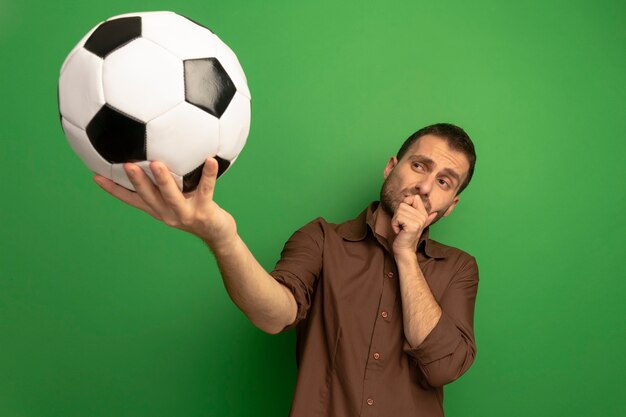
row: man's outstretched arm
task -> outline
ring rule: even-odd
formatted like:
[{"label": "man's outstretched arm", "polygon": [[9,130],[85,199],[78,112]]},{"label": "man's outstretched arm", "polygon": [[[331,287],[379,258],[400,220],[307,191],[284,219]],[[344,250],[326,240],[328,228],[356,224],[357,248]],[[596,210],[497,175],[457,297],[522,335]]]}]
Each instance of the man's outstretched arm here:
[{"label": "man's outstretched arm", "polygon": [[151,162],[150,167],[156,182],[156,186],[139,166],[131,163],[124,164],[125,170],[136,191],[135,193],[99,175],[94,176],[94,181],[108,193],[126,203],[147,213],[168,225],[192,233],[205,241],[215,255],[227,291],[232,300],[257,327],[268,333],[275,334],[295,320],[297,307],[294,297],[290,290],[271,277],[256,260],[238,234],[234,218],[214,202],[213,198],[218,167],[216,159],[208,158],[205,164],[201,179],[196,190],[185,195],[179,190],[165,165],[159,162]]}]

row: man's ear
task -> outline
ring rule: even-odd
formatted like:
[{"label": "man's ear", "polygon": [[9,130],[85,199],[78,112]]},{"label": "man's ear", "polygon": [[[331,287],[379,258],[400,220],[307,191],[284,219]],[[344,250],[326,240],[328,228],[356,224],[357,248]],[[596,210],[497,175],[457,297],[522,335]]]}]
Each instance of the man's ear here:
[{"label": "man's ear", "polygon": [[396,156],[394,156],[390,158],[385,167],[384,172],[384,178],[385,180],[397,164],[398,161]]},{"label": "man's ear", "polygon": [[445,212],[442,217],[446,217],[447,216],[451,213],[458,203],[459,201],[459,196],[456,196],[451,204],[447,209]]}]

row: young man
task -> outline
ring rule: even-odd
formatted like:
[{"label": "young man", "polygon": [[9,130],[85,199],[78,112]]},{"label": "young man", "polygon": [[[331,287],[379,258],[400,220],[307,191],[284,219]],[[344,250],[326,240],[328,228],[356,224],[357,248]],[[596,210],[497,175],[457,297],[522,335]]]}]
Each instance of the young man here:
[{"label": "young man", "polygon": [[137,192],[133,193],[99,176],[94,180],[110,194],[168,224],[201,237],[215,254],[227,291],[234,302],[258,328],[272,334],[297,326],[297,344],[298,378],[290,415],[295,417],[320,416],[443,416],[443,386],[461,376],[472,364],[476,351],[473,330],[474,307],[478,283],[476,259],[462,251],[428,239],[429,226],[451,213],[472,176],[476,157],[471,140],[461,128],[450,124],[436,124],[421,129],[407,139],[396,156],[386,164],[380,202],[374,202],[355,219],[338,225],[330,224],[319,218],[302,227],[288,241],[274,270],[269,274],[260,266],[238,235],[234,219],[212,200],[218,163],[208,159],[198,189],[186,197],[181,194],[164,165],[158,162],[150,164],[158,185],[153,184],[138,166],[127,164],[125,169]]}]

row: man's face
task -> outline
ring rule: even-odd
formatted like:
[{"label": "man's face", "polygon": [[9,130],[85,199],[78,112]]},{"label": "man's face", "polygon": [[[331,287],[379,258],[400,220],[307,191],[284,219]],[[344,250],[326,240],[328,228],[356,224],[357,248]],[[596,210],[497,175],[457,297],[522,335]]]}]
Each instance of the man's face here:
[{"label": "man's face", "polygon": [[469,162],[464,154],[449,147],[445,140],[433,135],[424,135],[416,141],[399,162],[395,156],[389,160],[384,172],[385,180],[381,190],[381,207],[392,218],[400,203],[408,196],[419,195],[428,213],[438,212],[431,225],[441,218],[450,214],[460,199],[456,194],[468,174]]}]

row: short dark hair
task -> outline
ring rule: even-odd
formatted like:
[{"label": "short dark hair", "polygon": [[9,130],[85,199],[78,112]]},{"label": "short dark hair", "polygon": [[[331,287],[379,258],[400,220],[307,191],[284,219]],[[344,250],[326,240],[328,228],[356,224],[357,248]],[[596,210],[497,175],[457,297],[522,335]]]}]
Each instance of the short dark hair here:
[{"label": "short dark hair", "polygon": [[456,195],[460,194],[468,185],[473,175],[476,159],[476,155],[474,145],[467,133],[461,128],[455,125],[448,123],[437,123],[425,127],[419,130],[408,137],[399,150],[396,156],[399,161],[402,158],[414,143],[415,143],[422,137],[426,135],[433,135],[441,138],[445,140],[449,147],[464,154],[469,162],[469,168],[466,179],[461,185]]}]

